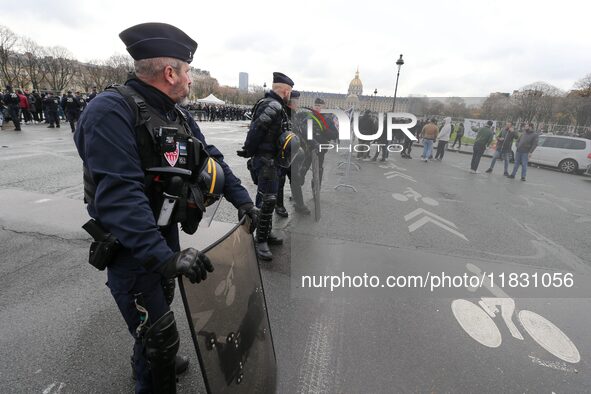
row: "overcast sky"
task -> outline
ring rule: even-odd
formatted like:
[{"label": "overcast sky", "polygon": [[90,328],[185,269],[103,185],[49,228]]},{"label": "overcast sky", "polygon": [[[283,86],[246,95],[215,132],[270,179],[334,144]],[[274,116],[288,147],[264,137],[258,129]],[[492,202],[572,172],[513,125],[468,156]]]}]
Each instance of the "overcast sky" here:
[{"label": "overcast sky", "polygon": [[365,1],[357,3],[330,1],[237,1],[215,0],[186,2],[145,0],[140,2],[107,0],[95,1],[40,0],[23,2],[2,0],[0,22],[19,34],[28,36],[44,46],[65,46],[80,60],[87,61],[126,51],[117,34],[128,27],[141,22],[164,22],[176,25],[197,41],[199,46],[192,65],[209,71],[222,84],[237,86],[239,71],[249,72],[250,84],[270,84],[272,71],[282,71],[293,78],[296,89],[345,93],[358,65],[366,94],[371,94],[377,87],[379,95],[392,95],[394,91],[396,64],[399,54],[404,54],[405,63],[401,71],[398,95],[423,94],[434,96],[485,96],[495,91],[510,92],[534,81],[545,81],[564,90],[571,89],[574,82],[591,72],[591,42],[590,3],[582,1],[420,1]]}]

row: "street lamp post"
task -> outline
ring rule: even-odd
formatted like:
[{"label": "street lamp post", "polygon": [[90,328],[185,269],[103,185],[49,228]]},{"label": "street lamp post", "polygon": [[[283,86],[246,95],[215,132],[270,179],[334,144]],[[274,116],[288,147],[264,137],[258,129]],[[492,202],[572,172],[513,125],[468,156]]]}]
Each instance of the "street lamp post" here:
[{"label": "street lamp post", "polygon": [[401,66],[404,64],[403,57],[402,53],[399,58],[396,62],[396,64],[398,67],[398,69],[396,79],[395,91],[394,94],[392,111],[395,112],[395,107],[397,91],[399,77],[400,71]]},{"label": "street lamp post", "polygon": [[376,103],[377,93],[378,93],[377,88],[376,88],[373,93],[374,93],[374,104],[373,106],[377,113],[377,107]]},{"label": "street lamp post", "polygon": [[265,95],[266,93],[266,88],[267,86],[265,81],[263,85],[263,91]]}]

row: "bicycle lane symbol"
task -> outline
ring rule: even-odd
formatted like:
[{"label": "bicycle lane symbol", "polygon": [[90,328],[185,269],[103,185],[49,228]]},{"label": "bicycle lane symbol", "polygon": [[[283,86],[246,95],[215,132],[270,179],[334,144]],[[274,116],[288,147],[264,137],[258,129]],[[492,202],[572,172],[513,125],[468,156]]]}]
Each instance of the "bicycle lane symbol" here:
[{"label": "bicycle lane symbol", "polygon": [[410,187],[407,187],[402,194],[398,193],[392,193],[392,197],[398,201],[405,202],[412,198],[416,203],[421,199],[423,203],[427,205],[434,206],[438,206],[439,202],[432,198],[423,196]]},{"label": "bicycle lane symbol", "polygon": [[[534,312],[517,308],[514,300],[498,287],[492,287],[485,281],[484,287],[497,297],[481,297],[477,304],[464,299],[457,299],[452,302],[451,308],[455,318],[467,334],[482,345],[492,348],[498,348],[502,342],[502,337],[499,329],[493,319],[500,312],[501,317],[513,337],[519,340],[525,339],[513,321],[513,315],[517,314],[517,320],[526,332],[544,349],[556,357],[564,361],[575,364],[581,360],[580,353],[572,341],[554,324],[540,315]],[[482,275],[480,268],[472,264],[466,264],[467,269],[476,275]],[[476,288],[469,288],[470,291],[476,291]]]}]

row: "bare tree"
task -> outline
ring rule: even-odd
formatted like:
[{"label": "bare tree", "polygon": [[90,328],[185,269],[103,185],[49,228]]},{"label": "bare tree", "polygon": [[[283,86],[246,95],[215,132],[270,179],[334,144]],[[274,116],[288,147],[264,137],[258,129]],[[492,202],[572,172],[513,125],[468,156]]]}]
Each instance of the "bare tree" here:
[{"label": "bare tree", "polygon": [[105,62],[101,60],[94,60],[85,65],[85,70],[89,77],[92,82],[92,86],[96,86],[99,91],[104,89],[108,84],[109,76],[108,78]]},{"label": "bare tree", "polygon": [[465,102],[462,98],[458,97],[451,97],[446,104],[446,113],[453,118],[462,118],[467,116],[469,112]]},{"label": "bare tree", "polygon": [[408,103],[409,112],[418,115],[428,115],[427,111],[429,106],[429,99],[426,97],[414,96],[408,97]]},{"label": "bare tree", "polygon": [[133,72],[134,68],[133,60],[130,56],[126,55],[113,55],[107,59],[104,64],[106,68],[105,70],[106,74],[105,74],[107,85],[115,83],[123,84],[128,78],[130,72]]},{"label": "bare tree", "polygon": [[11,58],[18,40],[18,36],[8,28],[4,26],[0,25],[0,76],[3,80],[5,84],[13,84],[13,76],[11,64]]},{"label": "bare tree", "polygon": [[578,91],[578,95],[581,97],[591,97],[591,72],[584,77],[577,81],[574,86],[574,89]]},{"label": "bare tree", "polygon": [[23,57],[24,67],[27,73],[29,80],[32,85],[34,90],[39,90],[41,81],[43,81],[46,77],[46,71],[42,65],[42,60],[45,55],[45,49],[34,41],[28,38],[21,38],[21,47],[24,52]]},{"label": "bare tree", "polygon": [[83,92],[90,92],[92,87],[96,86],[91,70],[97,66],[90,64],[79,63],[77,66],[77,70],[74,79],[76,85],[82,88]]},{"label": "bare tree", "polygon": [[564,92],[557,88],[544,82],[536,82],[525,86],[515,93],[512,97],[516,112],[517,117],[521,120],[526,122],[537,121],[542,121],[546,122],[554,119],[555,112],[560,98],[564,96]]},{"label": "bare tree", "polygon": [[70,84],[74,76],[76,62],[70,52],[64,47],[48,47],[46,56],[42,59],[42,67],[47,76],[48,81],[52,90],[60,92],[66,89]]},{"label": "bare tree", "polygon": [[507,95],[494,93],[488,96],[482,105],[481,110],[481,116],[486,119],[511,119],[513,114],[513,109],[511,100],[508,94]]}]

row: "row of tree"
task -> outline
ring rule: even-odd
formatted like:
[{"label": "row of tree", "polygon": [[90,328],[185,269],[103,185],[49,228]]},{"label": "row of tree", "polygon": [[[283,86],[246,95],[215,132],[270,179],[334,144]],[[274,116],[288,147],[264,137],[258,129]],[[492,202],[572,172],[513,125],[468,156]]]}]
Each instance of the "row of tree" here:
[{"label": "row of tree", "polygon": [[[105,60],[95,60],[85,63],[79,61],[64,47],[43,47],[27,37],[19,36],[6,27],[0,25],[0,82],[24,89],[29,88],[40,91],[47,90],[62,92],[68,89],[89,92],[93,87],[97,87],[99,91],[111,83],[123,83],[133,68],[133,60],[127,55],[114,55]],[[493,93],[482,103],[475,105],[459,97],[454,97],[443,99],[429,99],[425,97],[413,97],[409,99],[409,111],[418,115],[444,115],[458,118],[462,117],[560,124],[591,127],[591,73],[577,82],[571,91],[565,92],[547,83],[539,82],[525,86],[511,94]],[[263,95],[263,87],[252,85],[247,93],[234,87],[220,86],[218,82],[208,71],[192,68],[193,82],[190,100],[202,98],[212,93],[224,101],[237,104],[252,104]]]},{"label": "row of tree", "polygon": [[591,127],[591,73],[576,82],[572,90],[565,92],[544,82],[537,82],[523,87],[511,93],[492,93],[482,102],[477,105],[469,105],[464,98],[454,97],[442,99],[432,99],[425,97],[409,97],[409,112],[422,115],[450,116],[456,118],[474,118],[504,120],[549,124],[568,125],[578,127]]},{"label": "row of tree", "polygon": [[[49,47],[44,47],[29,38],[17,35],[8,28],[0,25],[0,81],[2,85],[11,85],[16,88],[46,91],[62,92],[68,89],[89,92],[95,86],[99,91],[113,83],[123,83],[127,78],[129,72],[133,70],[133,59],[127,55],[114,55],[105,60],[92,60],[86,63],[78,61],[68,49],[59,46]],[[232,87],[220,86],[217,80],[211,76],[208,71],[192,68],[193,83],[190,99],[202,98],[212,93],[223,100],[238,104],[253,104],[262,95],[263,87],[253,86],[248,93]]]}]

